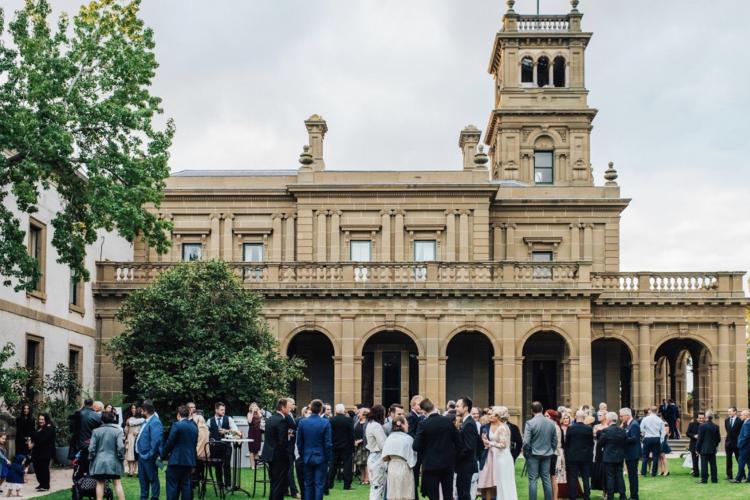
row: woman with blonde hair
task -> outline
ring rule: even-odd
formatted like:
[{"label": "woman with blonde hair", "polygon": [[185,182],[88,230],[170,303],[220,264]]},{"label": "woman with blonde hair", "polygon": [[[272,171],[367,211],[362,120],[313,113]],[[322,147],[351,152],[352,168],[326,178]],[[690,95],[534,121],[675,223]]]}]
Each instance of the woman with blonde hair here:
[{"label": "woman with blonde hair", "polygon": [[416,464],[417,458],[416,453],[413,449],[413,439],[408,433],[408,423],[405,417],[397,416],[392,423],[392,431],[386,439],[383,448],[381,458],[387,465],[386,496],[387,500],[412,500],[415,496],[415,486],[413,469]]},{"label": "woman with blonde hair", "polygon": [[485,449],[480,461],[480,471],[478,487],[480,494],[487,500],[494,498],[498,500],[518,500],[515,481],[515,469],[513,457],[510,451],[511,437],[510,430],[507,424],[509,417],[508,409],[503,406],[497,406],[492,408],[489,415],[490,423],[481,427],[481,436]]},{"label": "woman with blonde hair", "polygon": [[209,437],[210,431],[203,415],[195,413],[192,418],[198,429],[198,436],[196,448],[197,458],[204,461],[209,458],[208,453],[209,453],[207,445],[209,441]]},{"label": "woman with blonde hair", "polygon": [[255,469],[255,463],[257,456],[260,451],[262,438],[262,432],[261,427],[262,415],[258,406],[254,401],[249,406],[249,410],[247,415],[248,429],[248,438],[254,440],[248,443],[248,455],[251,469]]}]

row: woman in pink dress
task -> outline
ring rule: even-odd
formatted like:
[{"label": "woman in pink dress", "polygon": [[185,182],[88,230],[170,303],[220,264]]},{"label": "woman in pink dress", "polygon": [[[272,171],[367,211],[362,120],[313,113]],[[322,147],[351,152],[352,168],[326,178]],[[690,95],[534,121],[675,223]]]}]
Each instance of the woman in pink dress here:
[{"label": "woman in pink dress", "polygon": [[509,413],[506,407],[499,406],[491,408],[490,417],[490,423],[481,427],[481,436],[485,449],[482,459],[478,485],[478,490],[484,499],[489,500],[493,498],[497,500],[517,500],[517,494],[515,482],[515,468],[513,458],[510,452],[510,430],[506,423],[509,417]]}]

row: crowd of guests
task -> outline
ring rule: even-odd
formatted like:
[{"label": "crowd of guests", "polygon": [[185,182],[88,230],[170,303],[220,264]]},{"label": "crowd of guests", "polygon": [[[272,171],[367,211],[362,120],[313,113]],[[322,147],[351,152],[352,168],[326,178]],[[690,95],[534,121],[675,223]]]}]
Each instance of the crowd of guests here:
[{"label": "crowd of guests", "polygon": [[[589,498],[592,490],[603,490],[606,499],[638,499],[638,476],[669,475],[666,458],[670,436],[678,437],[679,411],[670,413],[669,402],[649,409],[638,419],[627,407],[611,413],[603,402],[595,412],[591,407],[546,409],[536,401],[522,431],[511,422],[507,407],[477,408],[467,396],[449,402],[443,413],[430,400],[416,395],[406,410],[400,405],[363,407],[348,411],[343,404],[331,405],[315,399],[295,416],[297,403],[291,398],[278,399],[272,414],[251,403],[247,415],[248,457],[251,467],[268,466],[271,486],[270,500],[281,500],[284,496],[320,500],[340,478],[346,491],[352,488],[355,472],[361,484],[369,486],[370,500],[409,500],[418,498],[417,492],[431,500],[477,498],[505,500],[517,499],[515,461],[523,454],[529,499],[536,499],[540,481],[544,499]],[[205,416],[192,402],[178,407],[167,436],[151,401],[125,409],[121,419],[112,407],[88,399],[70,419],[71,455],[75,457],[77,478],[89,475],[96,480],[96,498],[103,499],[105,484],[111,481],[119,500],[125,499],[120,477],[138,475],[142,499],[160,497],[159,472],[162,459],[166,461],[167,499],[191,499],[196,476],[205,473],[206,459],[213,458],[216,480],[221,490],[232,486],[230,461],[233,448],[225,440],[244,437],[223,403],[215,403],[213,416]],[[49,489],[49,462],[54,454],[55,428],[48,415],[33,416],[30,405],[24,405],[17,420],[16,454],[12,461],[4,452],[6,436],[0,433],[0,479],[9,496],[18,493],[31,464],[42,492]],[[711,412],[700,412],[687,428],[692,471],[700,483],[718,482],[716,455],[722,436]],[[750,480],[750,411],[729,407],[725,421],[726,476],[733,484]],[[739,466],[736,476],[733,472],[734,461]]]}]

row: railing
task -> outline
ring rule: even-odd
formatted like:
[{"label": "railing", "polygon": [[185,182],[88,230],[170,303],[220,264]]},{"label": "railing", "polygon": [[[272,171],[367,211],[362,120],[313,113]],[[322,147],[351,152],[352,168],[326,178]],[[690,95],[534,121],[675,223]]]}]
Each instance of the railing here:
[{"label": "railing", "polygon": [[[732,272],[651,272],[591,273],[591,263],[565,262],[542,262],[442,262],[364,263],[345,262],[341,263],[299,262],[289,263],[245,262],[229,264],[235,275],[249,287],[254,288],[366,288],[450,288],[454,287],[494,289],[503,288],[513,289],[562,287],[592,290],[606,295],[627,296],[642,294],[671,296],[702,294],[708,296],[728,293],[732,296],[744,296],[742,285],[742,273]],[[163,272],[176,264],[168,263],[98,262],[96,287],[100,289],[137,288],[152,282]]]},{"label": "railing", "polygon": [[567,32],[570,28],[570,20],[568,15],[520,15],[518,18],[518,31],[537,32]]}]

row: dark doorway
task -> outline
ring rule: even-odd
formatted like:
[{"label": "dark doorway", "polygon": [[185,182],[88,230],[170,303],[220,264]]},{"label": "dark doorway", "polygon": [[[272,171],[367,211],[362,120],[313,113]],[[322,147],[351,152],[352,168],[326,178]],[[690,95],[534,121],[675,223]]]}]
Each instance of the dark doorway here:
[{"label": "dark doorway", "polygon": [[387,408],[394,403],[400,403],[401,387],[401,352],[395,351],[384,351],[382,354],[382,404]]},{"label": "dark doorway", "polygon": [[602,402],[606,402],[609,408],[631,408],[632,378],[632,359],[628,348],[625,343],[617,339],[596,339],[591,346],[592,370],[592,403],[596,406]]},{"label": "dark doorway", "polygon": [[334,349],[329,339],[324,334],[317,332],[301,332],[292,339],[287,350],[287,356],[300,358],[305,361],[304,379],[295,380],[292,384],[291,390],[297,402],[308,402],[316,398],[328,402],[334,403],[334,366],[333,361]]},{"label": "dark doorway", "polygon": [[464,395],[471,397],[476,406],[486,407],[496,403],[494,399],[494,364],[493,360],[494,352],[491,342],[483,333],[475,332],[463,332],[453,337],[449,343],[446,350],[447,357],[446,376],[446,400],[455,400]]},{"label": "dark doorway", "polygon": [[399,403],[408,407],[409,398],[418,392],[418,348],[411,338],[402,333],[393,331],[385,331],[372,336],[364,345],[362,355],[362,403],[368,406],[375,404],[382,404],[386,407],[393,403]]},{"label": "dark doorway", "polygon": [[537,401],[542,403],[545,409],[555,409],[561,405],[570,405],[569,394],[566,393],[566,389],[569,385],[570,374],[564,369],[567,365],[566,361],[569,355],[567,344],[561,335],[550,331],[542,331],[534,334],[524,343],[523,354],[523,409],[522,414],[525,419],[531,417],[530,410],[530,402]]},{"label": "dark doorway", "polygon": [[553,360],[536,360],[531,362],[532,366],[532,382],[531,401],[540,401],[545,409],[558,407],[558,362]]}]

